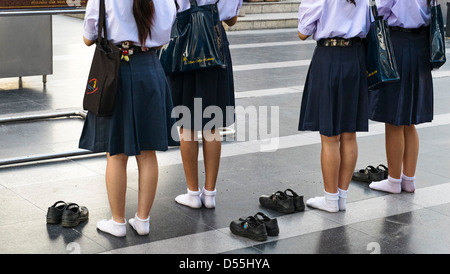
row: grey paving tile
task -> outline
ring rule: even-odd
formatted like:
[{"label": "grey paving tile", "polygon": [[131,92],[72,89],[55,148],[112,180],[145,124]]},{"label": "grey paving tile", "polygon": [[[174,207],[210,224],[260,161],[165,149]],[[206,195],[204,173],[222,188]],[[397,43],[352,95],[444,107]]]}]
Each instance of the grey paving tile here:
[{"label": "grey paving tile", "polygon": [[349,226],[358,230],[380,238],[384,241],[403,248],[413,253],[424,254],[446,254],[450,253],[449,243],[450,239],[447,230],[450,220],[448,216],[440,214],[428,209],[423,209],[406,213],[385,218],[376,219],[371,221],[354,224]]},{"label": "grey paving tile", "polygon": [[265,254],[368,254],[372,253],[377,254],[401,254],[410,253],[409,251],[396,246],[387,242],[380,241],[379,239],[346,226],[328,229],[321,231],[277,241],[262,245],[258,245],[254,247]]},{"label": "grey paving tile", "polygon": [[62,181],[70,179],[77,179],[81,180],[83,178],[98,175],[98,174],[90,169],[84,167],[70,161],[62,161],[59,160],[42,163],[35,163],[30,165],[16,166],[1,170],[0,175],[0,184],[8,188],[22,186],[31,185],[48,182]]},{"label": "grey paving tile", "polygon": [[79,225],[77,229],[63,228],[59,225],[46,225],[45,220],[25,220],[19,223],[8,225],[0,225],[0,229],[2,232],[0,236],[0,241],[2,244],[0,251],[1,254],[68,254],[73,252],[78,253],[84,253],[89,254],[103,252],[104,248],[79,232],[84,230],[84,224]]}]

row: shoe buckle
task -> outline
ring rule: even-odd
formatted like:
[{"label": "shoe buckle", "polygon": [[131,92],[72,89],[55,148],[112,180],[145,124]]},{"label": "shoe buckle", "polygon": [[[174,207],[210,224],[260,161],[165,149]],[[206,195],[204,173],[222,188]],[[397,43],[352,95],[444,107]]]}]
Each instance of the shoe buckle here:
[{"label": "shoe buckle", "polygon": [[249,225],[248,226],[248,222],[245,222],[243,225],[244,229],[248,229]]}]

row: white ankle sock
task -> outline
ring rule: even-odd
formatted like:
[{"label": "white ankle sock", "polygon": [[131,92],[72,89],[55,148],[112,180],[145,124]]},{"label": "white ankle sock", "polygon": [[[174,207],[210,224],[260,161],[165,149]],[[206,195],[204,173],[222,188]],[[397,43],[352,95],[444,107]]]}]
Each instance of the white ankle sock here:
[{"label": "white ankle sock", "polygon": [[126,221],[125,219],[125,223],[121,223],[115,222],[112,218],[108,220],[106,219],[102,220],[97,223],[97,228],[102,231],[108,233],[117,237],[122,237],[126,236]]},{"label": "white ankle sock", "polygon": [[339,188],[338,187],[339,198],[338,203],[340,212],[346,210],[346,202],[348,191],[349,190],[343,190]]},{"label": "white ankle sock", "polygon": [[401,179],[397,179],[393,178],[390,176],[387,177],[389,178],[381,181],[373,182],[368,186],[372,189],[383,191],[397,194],[401,192]]},{"label": "white ankle sock", "polygon": [[306,204],[311,207],[323,210],[329,212],[338,212],[339,210],[339,193],[329,193],[325,191],[324,192],[325,196],[319,197],[311,198],[306,201]]},{"label": "white ankle sock", "polygon": [[205,190],[204,186],[202,192],[200,196],[203,204],[206,208],[215,208],[215,197],[217,192],[216,189],[212,191]]},{"label": "white ankle sock", "polygon": [[149,234],[150,225],[149,223],[150,217],[149,217],[146,219],[140,219],[137,215],[137,213],[136,213],[134,218],[129,219],[129,222],[130,224],[136,231],[139,235],[145,235]]},{"label": "white ankle sock", "polygon": [[176,202],[183,205],[193,208],[200,208],[202,205],[201,199],[200,198],[201,190],[196,191],[192,191],[188,189],[186,194],[178,195],[175,199]]},{"label": "white ankle sock", "polygon": [[409,177],[405,175],[402,172],[401,179],[401,186],[402,190],[403,190],[407,192],[415,192],[415,176],[411,177]]}]

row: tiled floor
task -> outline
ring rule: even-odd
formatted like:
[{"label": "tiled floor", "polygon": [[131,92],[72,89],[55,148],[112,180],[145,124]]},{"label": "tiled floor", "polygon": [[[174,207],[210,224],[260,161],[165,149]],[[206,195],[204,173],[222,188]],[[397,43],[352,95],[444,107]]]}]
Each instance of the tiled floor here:
[{"label": "tiled floor", "polygon": [[[104,180],[106,162],[103,154],[64,158],[0,167],[0,253],[194,253],[261,254],[284,253],[450,253],[450,176],[448,172],[450,165],[450,94],[448,88],[450,81],[450,63],[435,73],[435,120],[418,128],[421,144],[417,174],[417,191],[413,194],[404,193],[392,195],[370,190],[365,183],[352,182],[349,190],[348,207],[345,212],[330,214],[308,208],[303,212],[285,215],[259,207],[258,199],[260,195],[290,188],[307,198],[322,194],[323,188],[320,164],[320,140],[317,133],[297,131],[301,93],[314,45],[311,41],[299,42],[295,29],[233,32],[229,34],[234,64],[237,105],[244,113],[255,110],[259,119],[264,118],[263,108],[279,115],[268,131],[238,115],[238,125],[243,122],[249,132],[257,132],[258,140],[253,140],[247,135],[238,140],[228,139],[223,143],[223,154],[218,181],[217,207],[213,209],[189,209],[175,203],[174,197],[186,190],[184,175],[178,148],[172,148],[167,152],[158,154],[160,165],[160,177],[157,196],[151,215],[151,233],[147,236],[139,236],[129,227],[126,238],[116,238],[97,231],[96,222],[110,215]],[[49,76],[47,86],[43,88],[40,76],[23,78],[23,88],[18,88],[18,78],[0,79],[0,119],[38,113],[46,113],[80,109],[82,97],[93,49],[85,47],[81,42],[82,20],[63,16],[54,16],[54,74]],[[0,160],[76,150],[83,121],[77,117],[41,121],[0,124]],[[280,234],[261,243],[232,235],[228,227],[232,220],[259,212],[278,218]],[[58,225],[46,225],[45,218],[47,207],[59,200],[70,201],[87,206],[90,211],[90,220],[73,229],[62,228]],[[370,132],[358,134],[359,154],[357,168],[385,163],[383,125],[371,122]],[[130,159],[128,170],[127,218],[133,217],[137,206],[137,169],[134,159]]]}]

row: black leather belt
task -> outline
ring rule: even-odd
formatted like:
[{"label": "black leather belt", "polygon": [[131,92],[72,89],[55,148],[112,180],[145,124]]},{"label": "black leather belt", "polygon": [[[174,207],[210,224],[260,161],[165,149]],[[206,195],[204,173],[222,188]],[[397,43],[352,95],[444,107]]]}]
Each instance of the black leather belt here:
[{"label": "black leather belt", "polygon": [[133,45],[133,43],[128,41],[126,41],[119,44],[116,46],[119,47],[122,52],[121,60],[122,59],[123,59],[128,62],[130,60],[129,57],[130,56],[134,54],[143,52],[147,52],[154,49],[137,46]]},{"label": "black leather belt", "polygon": [[427,27],[426,26],[422,26],[418,28],[412,29],[399,27],[397,26],[389,26],[390,30],[398,31],[402,32],[415,33],[419,33],[427,29]]},{"label": "black leather belt", "polygon": [[357,43],[362,41],[363,40],[359,37],[356,37],[348,39],[336,37],[337,38],[328,38],[320,39],[317,43],[318,46],[327,47],[349,47]]}]

